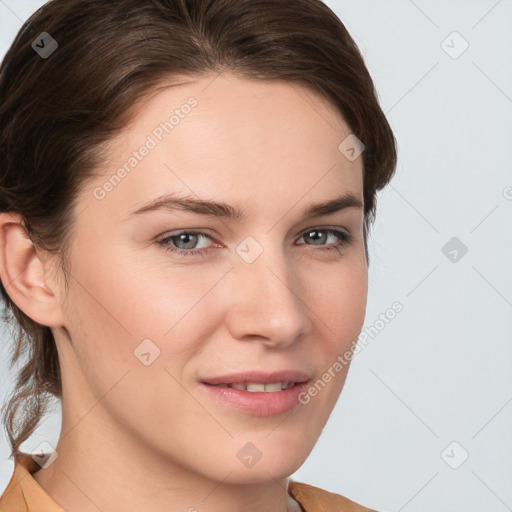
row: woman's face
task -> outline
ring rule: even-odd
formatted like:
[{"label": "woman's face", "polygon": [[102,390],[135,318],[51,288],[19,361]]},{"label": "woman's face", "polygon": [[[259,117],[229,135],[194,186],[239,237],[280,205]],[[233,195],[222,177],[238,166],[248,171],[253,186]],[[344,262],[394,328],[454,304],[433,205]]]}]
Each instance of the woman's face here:
[{"label": "woman's face", "polygon": [[[253,82],[226,73],[196,78],[156,93],[143,105],[133,123],[111,143],[110,158],[78,196],[70,254],[69,293],[62,305],[66,324],[54,330],[63,367],[63,433],[71,429],[87,443],[91,431],[101,432],[94,442],[186,468],[207,477],[235,482],[263,481],[289,476],[304,462],[324,427],[344,384],[348,364],[336,365],[356,340],[364,320],[367,290],[367,273],[363,235],[362,158],[347,158],[339,148],[351,131],[336,111],[321,97],[297,85],[277,81]],[[336,207],[307,213],[312,207],[351,195]],[[90,410],[101,398],[101,407]]]}]

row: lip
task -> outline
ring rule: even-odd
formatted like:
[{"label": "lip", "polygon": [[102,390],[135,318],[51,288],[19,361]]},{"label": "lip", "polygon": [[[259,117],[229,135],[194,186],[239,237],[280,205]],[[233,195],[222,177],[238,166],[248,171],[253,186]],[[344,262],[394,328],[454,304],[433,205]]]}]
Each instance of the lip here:
[{"label": "lip", "polygon": [[[249,371],[201,379],[201,386],[210,397],[218,403],[235,409],[246,414],[264,417],[279,415],[289,411],[300,405],[299,395],[306,390],[310,377],[307,373],[296,370],[287,370],[270,373],[257,371]],[[282,391],[268,392],[253,392],[224,387],[215,387],[219,384],[229,384],[243,382],[253,382],[267,384],[278,382],[295,382],[293,386]]]},{"label": "lip", "polygon": [[253,382],[267,384],[278,382],[289,382],[302,383],[307,381],[311,378],[307,373],[297,370],[285,370],[274,372],[249,371],[234,373],[232,374],[201,379],[202,383],[213,385],[238,383],[243,382]]}]

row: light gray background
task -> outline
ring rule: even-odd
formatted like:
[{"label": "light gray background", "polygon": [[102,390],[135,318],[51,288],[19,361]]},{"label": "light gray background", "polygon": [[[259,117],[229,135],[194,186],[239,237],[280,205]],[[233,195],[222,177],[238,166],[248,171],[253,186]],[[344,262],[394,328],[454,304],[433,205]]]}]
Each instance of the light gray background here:
[{"label": "light gray background", "polygon": [[[342,494],[379,511],[430,512],[499,512],[512,510],[512,328],[512,171],[512,0],[429,0],[333,0],[327,3],[340,16],[362,51],[399,144],[399,163],[396,177],[379,198],[378,218],[371,236],[370,292],[364,331],[373,326],[373,335],[355,358],[339,402],[313,453],[293,478]],[[0,52],[2,56],[23,22],[43,1],[0,0]],[[56,444],[60,422],[53,414],[24,449],[33,449],[44,439]],[[4,490],[12,471],[6,442],[0,440],[0,490]],[[399,300],[404,310],[382,328],[377,319]],[[454,236],[469,249],[464,256],[461,251],[444,254],[442,248]],[[13,378],[2,364],[2,399]],[[4,362],[10,350],[8,334],[2,332],[1,357]],[[459,56],[466,40],[470,47]]]}]

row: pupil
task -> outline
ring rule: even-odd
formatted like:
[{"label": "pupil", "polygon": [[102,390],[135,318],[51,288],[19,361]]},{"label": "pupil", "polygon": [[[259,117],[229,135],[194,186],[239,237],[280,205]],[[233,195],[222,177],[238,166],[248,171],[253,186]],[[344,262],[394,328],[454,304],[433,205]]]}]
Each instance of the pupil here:
[{"label": "pupil", "polygon": [[[316,236],[311,237],[310,235],[310,238],[312,238],[314,242],[320,241],[321,242],[323,238],[322,235],[314,237]],[[314,230],[309,233],[309,235],[314,234],[318,235],[319,231],[318,230]],[[324,234],[323,236],[325,236]]]},{"label": "pupil", "polygon": [[[186,239],[188,238],[192,238],[193,243],[195,241],[193,237],[195,237],[198,235],[190,234],[185,234],[187,233],[179,235],[180,239],[180,241],[183,241],[186,245],[187,243]],[[194,247],[186,247],[184,247],[189,249]],[[190,244],[191,243],[189,240],[188,244]],[[192,246],[194,245],[192,242],[192,245]]]}]

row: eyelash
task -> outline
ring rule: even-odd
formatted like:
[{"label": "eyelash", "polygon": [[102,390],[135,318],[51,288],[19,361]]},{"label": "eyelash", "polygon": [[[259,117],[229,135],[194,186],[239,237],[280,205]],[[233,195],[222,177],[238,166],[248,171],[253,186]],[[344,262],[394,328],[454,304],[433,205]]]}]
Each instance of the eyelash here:
[{"label": "eyelash", "polygon": [[[199,231],[187,230],[183,230],[157,241],[158,244],[164,246],[164,251],[169,251],[178,255],[186,257],[187,256],[199,255],[204,256],[204,253],[209,249],[191,250],[184,250],[171,246],[168,242],[175,238],[185,234],[199,235],[207,237],[211,240],[211,236]],[[335,250],[341,254],[340,249],[352,243],[353,241],[353,236],[348,232],[341,230],[329,228],[313,228],[305,231],[301,236],[301,238],[306,234],[318,231],[336,235],[340,240],[334,244],[326,246],[319,246],[318,249],[322,251],[330,251]],[[313,244],[300,244],[303,245],[315,245]]]}]

